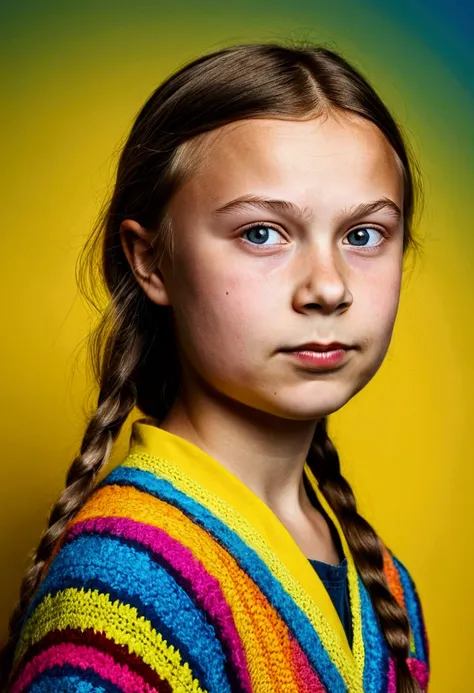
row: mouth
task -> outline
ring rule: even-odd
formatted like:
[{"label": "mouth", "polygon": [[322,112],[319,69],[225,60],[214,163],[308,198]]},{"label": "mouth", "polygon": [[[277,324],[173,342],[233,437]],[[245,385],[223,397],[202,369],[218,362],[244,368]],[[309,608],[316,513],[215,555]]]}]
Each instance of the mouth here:
[{"label": "mouth", "polygon": [[300,351],[304,351],[323,352],[339,350],[348,350],[354,347],[350,346],[350,345],[338,342],[331,342],[326,344],[322,343],[310,342],[296,346],[283,349],[283,351],[291,352]]},{"label": "mouth", "polygon": [[354,347],[337,342],[332,342],[327,344],[317,343],[308,343],[282,350],[287,353],[292,357],[297,359],[302,364],[310,367],[314,370],[321,371],[326,371],[334,369],[337,366],[344,363],[348,359],[348,354]]}]

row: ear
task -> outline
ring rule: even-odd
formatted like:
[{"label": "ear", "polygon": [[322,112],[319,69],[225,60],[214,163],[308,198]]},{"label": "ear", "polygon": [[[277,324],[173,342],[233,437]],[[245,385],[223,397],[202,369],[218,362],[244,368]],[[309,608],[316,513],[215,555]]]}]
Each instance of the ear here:
[{"label": "ear", "polygon": [[120,224],[120,238],[124,252],[136,279],[150,300],[159,305],[170,305],[170,300],[166,288],[162,272],[156,266],[156,255],[152,243],[152,236],[150,232],[134,220],[126,219]]}]

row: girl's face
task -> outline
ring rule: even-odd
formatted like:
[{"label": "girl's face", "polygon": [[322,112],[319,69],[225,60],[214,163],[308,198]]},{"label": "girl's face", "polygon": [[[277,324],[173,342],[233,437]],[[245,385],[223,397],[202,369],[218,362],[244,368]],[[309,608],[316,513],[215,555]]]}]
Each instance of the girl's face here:
[{"label": "girl's face", "polygon": [[[169,206],[175,245],[174,266],[163,272],[165,286],[161,294],[149,294],[153,301],[172,304],[182,356],[194,387],[202,387],[202,378],[215,390],[246,405],[286,419],[313,420],[338,410],[374,376],[388,350],[398,306],[402,269],[403,219],[396,213],[403,208],[402,176],[393,149],[375,126],[363,119],[333,116],[306,121],[246,120],[220,128],[204,163],[175,196]],[[283,350],[309,342],[328,342],[339,341],[352,347],[335,369],[321,373]],[[256,196],[280,203],[235,203],[243,197]],[[374,211],[356,211],[360,205],[370,205],[381,200]]]}]

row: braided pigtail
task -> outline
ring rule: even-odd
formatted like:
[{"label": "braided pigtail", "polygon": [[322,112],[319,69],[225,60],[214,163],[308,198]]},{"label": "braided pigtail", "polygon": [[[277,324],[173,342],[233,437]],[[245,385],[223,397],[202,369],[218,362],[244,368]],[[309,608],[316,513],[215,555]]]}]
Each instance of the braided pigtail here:
[{"label": "braided pigtail", "polygon": [[116,328],[109,338],[104,353],[97,409],[87,425],[79,453],[72,463],[66,478],[66,485],[50,514],[48,524],[32,557],[32,564],[26,572],[20,588],[20,596],[9,622],[8,640],[0,651],[0,691],[7,691],[7,683],[10,675],[15,649],[19,639],[24,618],[28,607],[44,573],[56,543],[62,535],[68,523],[78,512],[92,491],[97,476],[109,458],[113,444],[136,401],[136,390],[134,382],[134,374],[142,351],[139,333],[121,324],[116,315]]},{"label": "braided pigtail", "polygon": [[341,473],[338,453],[327,433],[327,418],[325,417],[318,422],[307,460],[311,470],[317,479],[320,488],[340,522],[357,569],[368,591],[388,647],[393,656],[396,668],[397,684],[397,693],[420,693],[420,689],[409,669],[407,662],[410,645],[410,629],[407,615],[390,591],[383,569],[383,555],[380,540],[372,527],[357,511],[356,502],[352,489]]}]

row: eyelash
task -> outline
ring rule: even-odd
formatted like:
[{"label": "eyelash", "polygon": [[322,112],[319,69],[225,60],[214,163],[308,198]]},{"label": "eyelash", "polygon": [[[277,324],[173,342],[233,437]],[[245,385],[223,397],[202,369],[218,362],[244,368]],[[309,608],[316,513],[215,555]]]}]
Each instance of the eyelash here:
[{"label": "eyelash", "polygon": [[[382,236],[382,241],[375,246],[366,247],[362,246],[353,246],[351,247],[360,249],[364,252],[373,252],[382,247],[389,238],[389,234],[379,227],[368,224],[367,223],[366,225],[357,227],[349,231],[348,233],[362,229],[372,229],[379,232]],[[260,228],[264,227],[272,229],[279,233],[281,232],[277,227],[270,223],[264,222],[255,223],[243,230],[241,236],[255,228]],[[246,242],[258,247],[258,244],[247,241]],[[263,247],[270,247],[268,246],[262,246]]]}]

